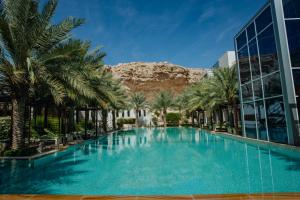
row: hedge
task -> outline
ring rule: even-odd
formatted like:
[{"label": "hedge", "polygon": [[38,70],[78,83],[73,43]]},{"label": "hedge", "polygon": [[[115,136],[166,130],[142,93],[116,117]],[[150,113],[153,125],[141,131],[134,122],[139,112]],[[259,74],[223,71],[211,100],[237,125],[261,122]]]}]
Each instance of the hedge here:
[{"label": "hedge", "polygon": [[179,122],[181,118],[181,114],[179,113],[167,113],[166,118],[166,119],[168,126],[178,126],[179,124]]},{"label": "hedge", "polygon": [[120,128],[122,128],[124,124],[135,124],[135,120],[136,122],[135,118],[121,118],[117,119],[117,126]]}]

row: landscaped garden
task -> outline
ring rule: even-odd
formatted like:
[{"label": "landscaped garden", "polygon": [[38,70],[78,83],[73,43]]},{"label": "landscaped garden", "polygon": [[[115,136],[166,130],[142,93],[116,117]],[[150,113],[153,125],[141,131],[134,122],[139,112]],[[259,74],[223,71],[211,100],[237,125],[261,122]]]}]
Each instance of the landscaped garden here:
[{"label": "landscaped garden", "polygon": [[[58,1],[50,0],[40,11],[38,1],[8,1],[3,2],[1,21],[1,50],[2,54],[0,71],[1,75],[0,85],[3,110],[10,116],[4,116],[1,121],[2,156],[18,156],[35,154],[40,141],[55,140],[56,148],[61,144],[67,145],[68,134],[77,139],[86,139],[108,131],[107,116],[109,112],[113,112],[113,130],[120,128],[126,123],[138,126],[138,117],[140,110],[147,108],[153,112],[153,126],[166,126],[191,125],[213,129],[228,129],[238,131],[237,110],[237,82],[235,68],[215,69],[215,76],[206,78],[202,81],[188,88],[179,96],[174,97],[173,93],[166,91],[159,92],[152,102],[147,102],[143,93],[136,93],[128,94],[120,81],[114,78],[104,65],[103,60],[105,53],[98,49],[91,49],[91,43],[72,37],[71,31],[79,26],[84,26],[84,19],[78,19],[70,17],[57,24],[53,24],[52,20]],[[127,110],[132,108],[135,110],[136,121],[121,119],[117,121],[115,112],[119,110]],[[219,118],[223,109],[227,110],[227,120]],[[88,134],[88,130],[93,130],[92,134]],[[101,119],[97,118],[101,112]],[[203,119],[209,119],[206,123]]]},{"label": "landscaped garden", "polygon": [[[0,168],[0,194],[128,195],[170,195],[260,193],[291,192],[300,192],[300,181],[296,177],[300,176],[299,148],[281,145],[244,138],[242,133],[244,128],[242,123],[238,81],[238,65],[214,68],[211,74],[206,71],[205,76],[176,93],[170,89],[161,89],[149,97],[145,92],[130,88],[119,78],[113,74],[111,69],[104,61],[106,54],[101,48],[92,48],[96,45],[90,41],[76,38],[73,33],[77,28],[85,26],[85,19],[68,17],[57,23],[54,19],[58,4],[57,0],[38,1],[34,0],[2,0],[0,7]],[[244,121],[253,119],[245,114]],[[258,124],[249,124],[259,130]],[[256,119],[259,111],[254,111]]]}]

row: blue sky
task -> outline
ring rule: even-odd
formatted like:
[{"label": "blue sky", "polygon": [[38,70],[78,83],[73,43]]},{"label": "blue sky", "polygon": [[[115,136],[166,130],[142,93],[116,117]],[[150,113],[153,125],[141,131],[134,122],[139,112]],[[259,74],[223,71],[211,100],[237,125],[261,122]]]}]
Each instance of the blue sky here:
[{"label": "blue sky", "polygon": [[120,63],[138,61],[153,62],[164,61],[189,67],[211,67],[223,53],[228,50],[233,50],[233,37],[239,30],[257,11],[266,1],[264,0],[60,0],[58,8],[56,12],[55,21],[60,20],[67,16],[81,17],[86,19],[86,23],[74,31],[74,36],[81,39],[90,40],[94,47],[103,46],[103,50],[107,53],[105,60],[106,64],[114,65]]}]

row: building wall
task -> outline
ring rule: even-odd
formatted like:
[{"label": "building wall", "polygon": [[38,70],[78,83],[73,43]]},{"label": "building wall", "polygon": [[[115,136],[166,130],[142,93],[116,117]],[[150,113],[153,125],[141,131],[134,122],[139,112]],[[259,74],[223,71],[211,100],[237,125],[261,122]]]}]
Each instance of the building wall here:
[{"label": "building wall", "polygon": [[[240,89],[240,94],[244,136],[252,138],[275,142],[295,144],[294,140],[298,133],[294,123],[299,122],[298,117],[293,113],[292,109],[296,109],[291,100],[296,98],[294,90],[290,86],[295,84],[289,84],[288,80],[292,79],[290,71],[291,67],[288,63],[283,61],[288,58],[283,47],[287,44],[281,36],[282,32],[285,32],[285,27],[282,31],[278,29],[280,21],[278,17],[282,16],[284,4],[292,4],[293,6],[286,12],[299,12],[300,8],[299,0],[270,0],[258,13],[239,33],[235,38],[236,54],[237,54]],[[296,54],[299,56],[299,39],[294,54],[297,63],[298,58]],[[297,69],[295,68],[294,80],[300,79]],[[298,30],[298,32],[300,28],[294,24],[288,29]],[[280,2],[281,10],[278,8]]]},{"label": "building wall", "polygon": [[218,62],[213,66],[214,68],[221,67],[232,67],[235,63],[236,65],[236,58],[235,51],[226,51],[218,60]]}]

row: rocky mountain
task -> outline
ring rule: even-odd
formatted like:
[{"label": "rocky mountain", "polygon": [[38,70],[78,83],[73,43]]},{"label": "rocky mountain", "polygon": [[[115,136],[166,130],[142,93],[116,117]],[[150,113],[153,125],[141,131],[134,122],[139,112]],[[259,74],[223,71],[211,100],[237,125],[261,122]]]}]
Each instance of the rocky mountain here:
[{"label": "rocky mountain", "polygon": [[172,64],[165,62],[155,62],[151,63],[139,62],[133,62],[129,63],[122,63],[115,66],[110,66],[110,69],[115,77],[119,79],[132,91],[136,91],[143,92],[146,96],[148,100],[152,100],[156,93],[162,90],[167,90],[171,91],[175,95],[179,93],[187,87],[187,86],[200,80],[206,75],[207,71],[203,68],[187,68],[177,65]]}]

